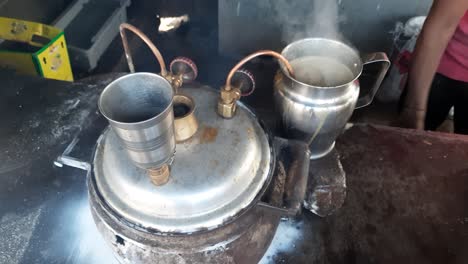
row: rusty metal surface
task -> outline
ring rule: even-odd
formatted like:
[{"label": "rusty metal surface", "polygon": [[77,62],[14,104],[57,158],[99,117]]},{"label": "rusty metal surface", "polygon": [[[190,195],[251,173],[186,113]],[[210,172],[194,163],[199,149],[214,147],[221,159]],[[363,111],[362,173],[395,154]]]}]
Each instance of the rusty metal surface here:
[{"label": "rusty metal surface", "polygon": [[275,137],[274,141],[275,151],[277,158],[274,174],[275,175],[272,180],[261,205],[267,209],[272,210],[279,208],[284,212],[284,216],[297,216],[302,210],[302,205],[305,195],[307,179],[309,168],[309,153],[307,144],[301,141],[287,140],[283,138]]},{"label": "rusty metal surface", "polygon": [[316,214],[323,217],[329,215],[331,215],[341,208],[346,198],[346,174],[342,166],[339,155],[336,149],[334,149],[328,154],[322,158],[310,161],[310,176],[307,185],[306,197],[303,204],[305,209],[307,209]]},{"label": "rusty metal surface", "polygon": [[[113,211],[100,194],[98,190],[94,175],[88,176],[88,184],[91,210],[99,231],[122,263],[149,263],[153,262],[166,263],[257,263],[262,257],[269,245],[282,216],[294,216],[300,211],[305,191],[305,183],[307,179],[308,159],[308,147],[304,142],[290,141],[280,138],[275,138],[273,144],[276,151],[277,160],[276,164],[282,169],[275,169],[273,179],[282,179],[283,183],[279,188],[275,188],[264,195],[259,194],[258,198],[262,196],[262,202],[254,201],[250,207],[230,221],[217,228],[186,234],[162,234],[154,232],[147,228],[138,227]],[[271,204],[267,202],[280,200],[279,204]]]},{"label": "rusty metal surface", "polygon": [[252,208],[232,222],[220,228],[195,234],[170,236],[164,235],[155,235],[131,228],[119,221],[99,199],[96,193],[94,184],[90,180],[87,184],[90,188],[89,195],[92,214],[98,229],[103,236],[108,246],[112,248],[121,263],[172,263],[176,264],[201,263],[215,263],[219,264],[238,263],[255,263],[260,259],[267,248],[276,230],[280,216],[261,210],[257,207]]}]

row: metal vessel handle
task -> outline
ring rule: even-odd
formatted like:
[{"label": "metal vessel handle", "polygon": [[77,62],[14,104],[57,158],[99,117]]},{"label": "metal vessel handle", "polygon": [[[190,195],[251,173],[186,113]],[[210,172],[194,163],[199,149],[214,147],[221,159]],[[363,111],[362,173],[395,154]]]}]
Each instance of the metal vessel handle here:
[{"label": "metal vessel handle", "polygon": [[364,95],[360,95],[356,105],[356,109],[367,106],[371,103],[381,84],[390,66],[390,61],[387,56],[384,52],[376,52],[374,53],[367,54],[362,57],[363,65],[364,68],[367,64],[378,63],[381,65],[379,69],[377,77],[375,81],[372,85],[368,93]]},{"label": "metal vessel handle", "polygon": [[276,165],[270,188],[265,195],[266,199],[257,204],[262,208],[273,212],[283,216],[295,216],[300,213],[305,196],[307,184],[309,167],[309,158],[310,154],[307,144],[301,141],[291,140],[275,137],[273,145],[275,149],[277,158]]}]

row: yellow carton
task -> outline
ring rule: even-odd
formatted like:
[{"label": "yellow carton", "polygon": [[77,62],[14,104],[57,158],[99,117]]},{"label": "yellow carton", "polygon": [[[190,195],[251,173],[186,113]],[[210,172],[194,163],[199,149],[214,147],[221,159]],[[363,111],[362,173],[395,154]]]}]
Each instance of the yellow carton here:
[{"label": "yellow carton", "polygon": [[0,67],[5,67],[13,69],[20,73],[32,75],[38,75],[46,78],[69,81],[73,81],[73,76],[70,64],[67,47],[63,31],[57,28],[43,24],[15,19],[0,17],[0,38],[9,41],[14,41],[15,44],[24,43],[30,46],[19,51],[13,49],[9,49],[7,45],[0,45]]}]

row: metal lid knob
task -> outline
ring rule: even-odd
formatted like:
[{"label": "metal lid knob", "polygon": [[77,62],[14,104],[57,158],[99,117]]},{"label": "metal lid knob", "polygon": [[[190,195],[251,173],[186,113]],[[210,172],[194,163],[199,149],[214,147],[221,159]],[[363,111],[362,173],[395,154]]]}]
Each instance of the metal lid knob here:
[{"label": "metal lid knob", "polygon": [[241,92],[241,96],[247,96],[251,95],[254,91],[256,86],[253,74],[249,71],[245,69],[242,69],[235,72],[232,79],[232,85],[238,88]]},{"label": "metal lid knob", "polygon": [[196,65],[191,59],[184,57],[177,57],[170,63],[170,67],[169,67],[172,74],[177,75],[181,75],[184,82],[191,82],[195,80],[198,74],[198,70]]}]

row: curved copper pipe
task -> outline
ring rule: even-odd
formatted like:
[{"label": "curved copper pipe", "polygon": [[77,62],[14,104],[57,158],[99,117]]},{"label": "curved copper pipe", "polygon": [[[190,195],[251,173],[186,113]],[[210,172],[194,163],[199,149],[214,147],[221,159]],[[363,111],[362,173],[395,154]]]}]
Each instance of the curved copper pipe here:
[{"label": "curved copper pipe", "polygon": [[236,64],[231,70],[228,75],[226,80],[225,89],[229,91],[231,89],[230,84],[231,84],[231,80],[236,71],[241,67],[248,61],[256,57],[264,55],[268,55],[276,58],[282,62],[284,64],[288,71],[291,77],[293,77],[294,76],[292,67],[286,58],[280,54],[274,51],[270,50],[261,50],[256,52],[255,52],[247,56]]},{"label": "curved copper pipe", "polygon": [[161,75],[165,76],[167,73],[166,66],[163,58],[160,52],[151,40],[141,31],[137,28],[127,23],[122,23],[120,26],[120,33],[122,40],[124,49],[130,72],[134,73],[135,71],[133,61],[128,44],[127,38],[125,33],[125,29],[130,30],[144,41],[151,50],[158,61],[161,69]]}]

